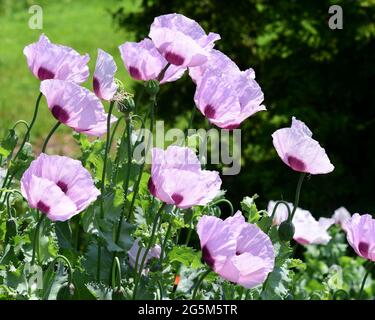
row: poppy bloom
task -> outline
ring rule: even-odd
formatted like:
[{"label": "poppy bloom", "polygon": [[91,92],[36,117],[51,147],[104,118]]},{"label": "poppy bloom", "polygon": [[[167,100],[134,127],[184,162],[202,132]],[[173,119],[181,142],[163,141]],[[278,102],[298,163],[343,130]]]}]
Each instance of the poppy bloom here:
[{"label": "poppy bloom", "polygon": [[31,44],[25,47],[23,51],[26,57],[29,68],[34,75],[36,77],[41,80],[52,79],[68,80],[78,83],[86,81],[89,76],[89,70],[87,64],[90,58],[88,54],[81,55],[73,49],[66,46],[51,43],[43,33],[37,42]]},{"label": "poppy bloom", "polygon": [[[139,245],[139,241],[140,240],[136,239],[133,244],[131,248],[128,252],[129,262],[130,264],[134,269],[136,261],[138,252],[140,247]],[[160,257],[161,252],[161,248],[159,245],[155,245],[154,247],[150,249],[145,259],[144,267],[150,259],[155,258],[159,259]],[[144,257],[146,250],[145,248],[142,248],[139,255],[138,259],[138,263],[137,267],[139,268],[142,261]],[[145,268],[142,272],[143,272],[147,271],[146,270]]]},{"label": "poppy bloom", "polygon": [[189,208],[196,205],[205,205],[215,198],[220,191],[221,180],[217,171],[201,170],[201,165],[195,153],[190,148],[175,146],[169,146],[165,151],[159,148],[152,148],[152,160],[151,177],[148,184],[150,193],[165,203],[175,205],[180,208]]},{"label": "poppy bloom", "polygon": [[343,228],[345,224],[351,217],[351,215],[348,210],[344,207],[339,207],[341,208],[336,209],[333,214],[332,219],[334,219],[335,223],[339,225]]},{"label": "poppy bloom", "polygon": [[219,50],[211,49],[208,59],[205,63],[199,66],[189,68],[189,74],[193,81],[198,84],[203,76],[206,70],[212,69],[216,69],[221,71],[221,73],[235,76],[242,73],[251,77],[249,78],[255,78],[254,69],[250,68],[245,71],[241,71],[238,67],[234,61],[233,61],[227,56]]},{"label": "poppy bloom", "polygon": [[293,117],[291,128],[283,128],[276,131],[272,134],[274,146],[279,156],[283,162],[295,171],[313,174],[325,174],[333,171],[334,167],[330,161],[326,153],[324,148],[321,147],[317,141],[312,138],[312,133],[308,127],[301,121]]},{"label": "poppy bloom", "polygon": [[220,39],[219,35],[215,33],[210,33],[207,35],[200,25],[195,21],[180,14],[173,13],[160,16],[155,18],[150,28],[149,36],[159,51],[170,64],[185,67],[193,67],[198,66],[206,62],[209,55],[209,51],[214,47],[214,42]]},{"label": "poppy bloom", "polygon": [[[334,219],[326,218],[322,217],[317,221],[308,210],[297,208],[292,221],[295,231],[293,238],[295,241],[301,244],[324,244],[328,243],[331,238],[327,231],[330,226],[334,223]],[[273,225],[279,225],[288,218],[288,212],[286,207],[281,203],[277,208],[273,220]],[[268,205],[267,211],[270,216],[274,209],[276,202],[271,200]],[[293,203],[288,203],[290,210],[293,210]]]},{"label": "poppy bloom", "polygon": [[[56,119],[70,127],[76,131],[87,135],[100,136],[107,131],[107,115],[101,102],[95,95],[87,89],[69,81],[57,80],[45,80],[41,82],[40,90],[46,98],[47,100],[48,107]],[[111,123],[117,121],[116,117],[112,116],[111,119]]]},{"label": "poppy bloom", "polygon": [[[139,42],[126,42],[119,47],[122,59],[127,70],[133,79],[146,81],[151,80],[157,80],[158,76],[167,65],[168,63],[156,48],[154,44],[150,39],[147,38]],[[163,79],[159,82],[163,83],[175,81],[181,77],[185,73],[186,68],[177,67],[172,65],[166,69]]]},{"label": "poppy bloom", "polygon": [[104,51],[98,48],[98,57],[96,62],[96,66],[93,78],[93,89],[95,93],[100,99],[111,101],[113,97],[117,90],[117,85],[114,80],[114,76],[116,71],[117,71],[117,67],[112,56]]},{"label": "poppy bloom", "polygon": [[199,221],[197,227],[197,232],[199,236],[202,250],[202,257],[207,264],[218,274],[225,279],[238,284],[246,288],[252,288],[262,283],[266,280],[267,276],[274,268],[275,253],[271,240],[258,226],[246,222],[240,210],[235,215],[224,220],[218,218],[213,216],[203,216]]},{"label": "poppy bloom", "polygon": [[267,110],[262,104],[264,96],[259,84],[254,80],[255,74],[252,69],[244,72],[238,70],[233,67],[228,67],[229,72],[224,73],[225,69],[210,68],[206,70],[201,78],[197,78],[199,81],[196,88],[194,99],[196,105],[200,111],[210,122],[219,127],[225,129],[234,129],[239,127],[244,120],[257,112]]},{"label": "poppy bloom", "polygon": [[22,194],[27,200],[31,208],[38,209],[45,214],[51,221],[65,221],[84,210],[93,202],[94,202],[100,193],[98,189],[94,186],[93,180],[90,174],[82,165],[80,161],[63,156],[52,156],[41,153],[37,159],[32,162],[30,166],[25,172],[21,180],[21,190]]},{"label": "poppy bloom", "polygon": [[345,224],[345,228],[348,242],[358,255],[364,258],[375,262],[375,219],[373,219],[371,215],[368,214],[360,215],[356,212]]}]

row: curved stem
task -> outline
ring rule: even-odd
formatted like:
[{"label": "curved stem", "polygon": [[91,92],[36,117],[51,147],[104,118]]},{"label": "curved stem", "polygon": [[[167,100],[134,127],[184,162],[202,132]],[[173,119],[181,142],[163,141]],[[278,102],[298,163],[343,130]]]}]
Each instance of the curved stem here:
[{"label": "curved stem", "polygon": [[66,263],[67,267],[68,267],[68,271],[69,275],[68,282],[69,284],[72,283],[73,276],[72,267],[70,262],[68,258],[62,255],[57,255],[52,262],[53,263],[60,259],[61,260]]},{"label": "curved stem", "polygon": [[271,215],[271,218],[273,221],[274,217],[274,216],[276,212],[277,208],[280,204],[284,204],[286,206],[288,213],[288,220],[291,216],[291,211],[289,205],[286,201],[280,200],[278,201],[277,201],[274,207]]},{"label": "curved stem", "polygon": [[306,173],[301,173],[300,177],[299,178],[296,190],[295,199],[293,210],[291,214],[290,216],[289,214],[289,221],[292,221],[293,218],[299,203],[300,194],[303,181],[306,175]]},{"label": "curved stem", "polygon": [[229,206],[231,211],[230,215],[232,216],[234,212],[234,209],[232,204],[229,200],[225,199],[220,199],[218,200],[211,205],[216,205],[220,203],[227,203]]},{"label": "curved stem", "polygon": [[159,218],[161,218],[161,214],[165,206],[165,203],[163,203],[156,214],[154,218],[151,235],[150,238],[148,245],[142,258],[142,260],[140,265],[139,272],[138,273],[136,268],[137,275],[135,281],[134,289],[133,294],[133,301],[136,297],[139,283],[142,273],[142,269],[143,270],[146,258],[153,244],[155,236],[156,226],[157,228]]},{"label": "curved stem", "polygon": [[28,135],[29,129],[29,123],[28,125],[27,121],[23,120],[19,120],[13,125],[12,129],[15,130],[15,129],[19,124],[23,124],[26,128],[26,137],[25,135],[26,142],[29,138],[29,133]]},{"label": "curved stem", "polygon": [[58,128],[61,124],[62,123],[58,121],[51,130],[48,135],[43,145],[42,150],[42,151],[40,152],[45,153],[48,143],[50,139],[54,133]]},{"label": "curved stem", "polygon": [[13,161],[18,157],[22,150],[25,144],[29,138],[30,137],[30,133],[33,127],[36,120],[39,108],[40,101],[42,97],[42,93],[39,93],[38,98],[37,98],[34,110],[33,118],[32,119],[29,126],[28,125],[28,129],[22,142],[19,149],[13,159]]},{"label": "curved stem", "polygon": [[34,265],[36,255],[37,255],[39,260],[39,242],[40,228],[43,221],[46,215],[42,213],[41,214],[41,215],[38,222],[36,227],[35,230],[33,242],[33,247],[32,256],[31,265]]},{"label": "curved stem", "polygon": [[[104,198],[106,169],[109,150],[110,137],[111,117],[114,105],[114,101],[110,101],[109,111],[107,117],[107,123],[106,142],[104,158],[102,175],[101,184],[100,207],[100,219],[104,219]],[[101,253],[102,247],[100,241],[98,242],[97,259],[97,281],[100,281],[101,269]]]},{"label": "curved stem", "polygon": [[363,293],[365,284],[369,274],[370,274],[370,273],[372,269],[373,265],[372,263],[366,272],[364,277],[362,281],[361,287],[358,295],[358,300],[362,300]]},{"label": "curved stem", "polygon": [[192,299],[193,300],[195,299],[201,284],[205,278],[211,271],[211,269],[209,269],[204,273],[203,273],[201,277],[199,279],[195,287],[193,292]]}]

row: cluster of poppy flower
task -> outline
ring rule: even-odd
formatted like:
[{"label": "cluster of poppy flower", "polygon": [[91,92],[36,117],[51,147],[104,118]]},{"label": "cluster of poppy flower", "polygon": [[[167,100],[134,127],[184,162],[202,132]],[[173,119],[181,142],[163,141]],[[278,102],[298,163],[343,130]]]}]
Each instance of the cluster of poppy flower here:
[{"label": "cluster of poppy flower", "polygon": [[[137,80],[157,80],[162,83],[178,80],[187,69],[196,86],[194,99],[198,109],[215,125],[222,128],[231,129],[238,127],[241,122],[258,111],[265,110],[261,88],[254,79],[256,75],[252,69],[241,71],[232,60],[214,48],[214,42],[221,38],[215,33],[206,34],[197,22],[179,14],[168,14],[156,18],[151,26],[149,37],[138,43],[127,42],[119,47],[122,59],[130,75]],[[40,90],[46,98],[48,107],[55,118],[80,133],[99,136],[106,132],[108,117],[100,100],[113,101],[117,88],[114,76],[117,68],[113,59],[109,54],[99,49],[93,80],[93,92],[78,85],[87,80],[89,73],[87,65],[88,55],[82,56],[71,48],[51,43],[43,34],[37,42],[28,46],[24,50],[30,70],[41,81]],[[235,215],[224,220],[211,216],[203,216],[199,221],[197,227],[203,258],[210,267],[223,278],[249,288],[261,284],[274,267],[275,253],[270,237],[256,225],[247,223],[239,210]],[[31,208],[40,209],[51,221],[65,221],[86,209],[100,194],[90,174],[79,161],[62,156],[51,156],[43,153],[28,167],[21,180],[21,190]],[[148,184],[150,193],[163,202],[184,209],[208,204],[220,193],[221,181],[218,172],[203,170],[195,153],[187,147],[171,146],[164,150],[156,148],[151,149],[152,157],[151,177]],[[328,227],[335,222],[342,225],[350,244],[360,256],[375,261],[375,220],[369,215],[349,215],[341,210],[333,218],[316,221],[308,211],[297,208],[292,221],[295,227],[294,239],[301,244],[326,244],[330,238],[327,232]],[[312,137],[312,133],[303,122],[293,118],[291,127],[279,129],[272,135],[274,147],[283,162],[295,171],[312,174],[323,174],[331,172],[334,168],[324,150]],[[288,219],[288,212],[279,209],[275,213],[273,221],[276,226]],[[144,251],[139,254],[147,259],[160,256],[160,247],[156,246],[149,252]],[[136,240],[129,254],[129,262],[134,265],[140,242]],[[272,213],[275,202],[270,202],[268,211]],[[116,122],[116,118],[111,116],[110,123]]]}]

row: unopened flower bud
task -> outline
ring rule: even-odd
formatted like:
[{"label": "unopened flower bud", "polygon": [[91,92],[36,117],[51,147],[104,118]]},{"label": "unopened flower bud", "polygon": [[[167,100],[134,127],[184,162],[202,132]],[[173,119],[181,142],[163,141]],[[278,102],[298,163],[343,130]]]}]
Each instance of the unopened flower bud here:
[{"label": "unopened flower bud", "polygon": [[151,96],[149,97],[155,97],[159,91],[159,82],[156,80],[150,80],[146,82],[145,85],[146,92]]},{"label": "unopened flower bud", "polygon": [[295,230],[295,228],[292,222],[287,220],[281,223],[278,230],[279,239],[282,241],[289,241],[293,238]]},{"label": "unopened flower bud", "polygon": [[74,296],[75,292],[75,288],[73,284],[74,283],[66,283],[68,284],[63,285],[59,290],[56,297],[56,300],[72,300]]}]

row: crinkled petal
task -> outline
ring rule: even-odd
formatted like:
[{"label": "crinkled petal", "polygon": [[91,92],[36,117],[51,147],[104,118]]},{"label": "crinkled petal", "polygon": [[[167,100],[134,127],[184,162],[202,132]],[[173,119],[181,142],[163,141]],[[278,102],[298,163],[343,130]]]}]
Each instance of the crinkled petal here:
[{"label": "crinkled petal", "polygon": [[[76,131],[87,135],[100,136],[107,131],[107,115],[102,104],[98,98],[91,92],[89,90],[69,81],[57,80],[45,80],[41,82],[40,90],[46,98],[47,100],[48,107],[56,119],[70,127]],[[118,119],[114,116],[111,117],[111,123],[115,122]]]},{"label": "crinkled petal", "polygon": [[87,64],[90,58],[88,54],[84,55],[81,55],[74,50],[68,47],[51,43],[43,33],[37,42],[31,44],[25,47],[23,51],[26,57],[29,68],[34,75],[40,80],[53,79],[67,80],[79,83],[86,81],[89,76],[89,70]]},{"label": "crinkled petal", "polygon": [[98,56],[95,70],[93,78],[93,88],[96,95],[101,99],[108,101],[112,99],[117,90],[117,85],[114,80],[114,77],[117,70],[117,67],[113,58],[111,55],[100,49],[98,49]]}]

